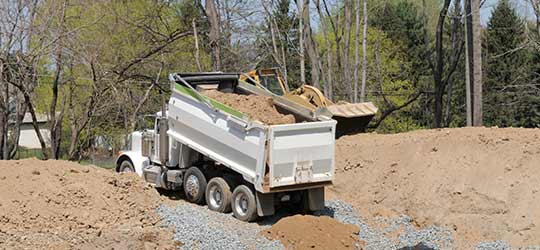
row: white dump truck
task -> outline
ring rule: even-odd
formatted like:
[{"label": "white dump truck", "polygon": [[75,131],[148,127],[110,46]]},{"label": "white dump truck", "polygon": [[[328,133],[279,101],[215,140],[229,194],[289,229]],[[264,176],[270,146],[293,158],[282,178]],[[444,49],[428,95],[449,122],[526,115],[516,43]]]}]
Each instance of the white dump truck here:
[{"label": "white dump truck", "polygon": [[294,107],[282,107],[277,110],[284,114],[294,114],[297,122],[293,124],[273,125],[266,125],[249,117],[235,109],[203,95],[202,90],[213,89],[228,93],[253,94],[252,85],[241,82],[239,74],[215,72],[208,73],[174,74],[170,75],[172,93],[167,106],[157,113],[154,130],[137,131],[131,134],[128,148],[120,152],[117,161],[116,172],[135,172],[160,189],[183,190],[186,200],[200,204],[206,203],[209,209],[220,212],[232,212],[236,218],[245,221],[253,221],[259,216],[266,216],[274,214],[275,208],[285,203],[295,204],[304,211],[316,211],[324,208],[324,187],[332,183],[334,175],[334,154],[336,121],[319,115],[294,112]]}]

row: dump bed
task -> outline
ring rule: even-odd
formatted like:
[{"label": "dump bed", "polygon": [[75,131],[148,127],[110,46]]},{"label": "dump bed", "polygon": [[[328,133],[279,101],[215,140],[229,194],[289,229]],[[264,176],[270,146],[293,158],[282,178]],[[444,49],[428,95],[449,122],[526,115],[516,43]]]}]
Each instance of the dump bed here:
[{"label": "dump bed", "polygon": [[202,95],[190,84],[179,75],[170,77],[173,81],[168,115],[169,121],[169,128],[168,133],[170,137],[182,143],[241,174],[245,180],[253,184],[258,191],[263,192],[281,191],[325,185],[331,183],[334,173],[335,120],[333,120],[268,126],[251,120],[239,111]]}]

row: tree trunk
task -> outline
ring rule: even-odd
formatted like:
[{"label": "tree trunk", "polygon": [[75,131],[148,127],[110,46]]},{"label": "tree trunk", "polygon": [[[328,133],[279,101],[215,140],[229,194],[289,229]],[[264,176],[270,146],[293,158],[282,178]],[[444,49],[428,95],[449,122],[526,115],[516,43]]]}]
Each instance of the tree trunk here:
[{"label": "tree trunk", "polygon": [[[0,145],[0,152],[2,152],[2,159],[7,160],[9,160],[9,145],[8,141],[9,127],[9,85],[7,83],[3,89],[2,102],[3,103],[2,107],[3,111],[0,118],[0,122],[1,126],[0,128],[1,132]],[[0,75],[2,73],[1,69],[0,71]]]},{"label": "tree trunk", "polygon": [[25,92],[24,89],[19,89],[23,94],[25,102],[30,113],[32,118],[32,125],[35,131],[39,141],[42,151],[44,159],[45,160],[49,159],[49,153],[47,149],[46,143],[43,136],[42,136],[38,123],[35,110],[31,101],[31,98],[28,93]]},{"label": "tree trunk", "polygon": [[362,78],[361,94],[360,101],[363,102],[366,100],[366,92],[367,70],[367,41],[368,21],[368,17],[367,0],[364,0],[363,7],[364,22],[363,26],[363,40],[362,44],[363,54]]},{"label": "tree trunk", "polygon": [[17,110],[16,114],[15,123],[11,133],[11,140],[12,144],[9,148],[8,146],[9,151],[9,155],[8,159],[14,159],[18,150],[20,137],[20,128],[26,113],[27,108],[24,102],[22,103],[18,103],[17,106]]},{"label": "tree trunk", "polygon": [[303,13],[302,19],[304,19],[303,23],[304,25],[304,33],[306,49],[308,53],[309,58],[311,67],[311,83],[315,88],[320,88],[321,79],[322,71],[322,65],[321,60],[317,46],[316,42],[314,41],[311,27],[310,12],[310,7],[309,9],[310,1],[308,0],[304,0],[302,13]]},{"label": "tree trunk", "polygon": [[200,52],[198,40],[198,35],[196,23],[195,19],[193,19],[192,22],[193,31],[194,35],[195,53],[194,55],[198,70],[202,72],[202,67],[200,61],[200,55],[199,57]]},{"label": "tree trunk", "polygon": [[354,97],[353,99],[354,103],[358,103],[358,87],[359,79],[358,75],[359,59],[359,48],[360,42],[359,44],[360,37],[359,33],[360,27],[360,0],[357,0],[355,6],[355,54],[354,75],[353,74],[354,80]]},{"label": "tree trunk", "polygon": [[435,118],[434,127],[438,128],[441,127],[442,123],[443,112],[442,107],[443,102],[444,84],[442,79],[443,75],[444,63],[444,58],[443,39],[444,25],[448,10],[451,0],[445,0],[443,6],[442,10],[440,12],[438,21],[436,29],[436,43],[435,47],[436,59],[434,73],[434,109],[434,114]]},{"label": "tree trunk", "polygon": [[[324,38],[325,38],[326,54],[327,78],[327,82],[323,88],[325,96],[331,100],[333,99],[333,88],[332,69],[333,71],[332,64],[332,46],[330,42],[329,37],[328,28],[325,21],[324,20],[324,16],[321,9],[320,0],[316,0],[316,5],[320,20]],[[327,17],[330,19],[333,17],[329,16]]]},{"label": "tree trunk", "polygon": [[[7,160],[8,152],[8,140],[9,108],[9,84],[0,81],[6,85],[1,89],[0,111],[1,111],[0,116],[0,155],[1,159]],[[0,78],[3,72],[0,68]],[[4,67],[1,64],[0,67]]]},{"label": "tree trunk", "polygon": [[56,65],[56,70],[54,79],[52,85],[52,99],[50,105],[49,120],[50,130],[51,156],[55,159],[59,159],[60,155],[60,148],[62,136],[62,123],[65,105],[65,95],[63,96],[63,100],[62,104],[60,108],[59,114],[57,114],[57,106],[58,100],[59,88],[58,88],[61,83],[61,75],[63,72],[63,61],[64,39],[66,15],[67,2],[63,1],[61,8],[60,19],[60,24],[59,33],[57,39],[57,44],[55,56]]},{"label": "tree trunk", "polygon": [[212,59],[213,67],[213,71],[217,71],[221,70],[221,49],[219,40],[220,38],[220,19],[214,0],[205,0],[205,10],[208,20],[210,28],[209,37],[213,60]]},{"label": "tree trunk", "polygon": [[299,19],[299,47],[300,67],[300,78],[301,84],[305,84],[306,83],[305,74],[305,62],[304,41],[305,40],[304,33],[304,22],[303,17],[304,15],[303,0],[297,0],[297,5],[299,13],[300,18]]},{"label": "tree trunk", "polygon": [[345,7],[344,11],[345,17],[345,27],[344,34],[345,32],[344,49],[344,66],[343,70],[344,80],[345,87],[348,93],[349,101],[352,102],[353,100],[353,91],[351,81],[350,73],[349,54],[351,29],[352,17],[351,9],[352,7],[352,0],[345,0]]}]

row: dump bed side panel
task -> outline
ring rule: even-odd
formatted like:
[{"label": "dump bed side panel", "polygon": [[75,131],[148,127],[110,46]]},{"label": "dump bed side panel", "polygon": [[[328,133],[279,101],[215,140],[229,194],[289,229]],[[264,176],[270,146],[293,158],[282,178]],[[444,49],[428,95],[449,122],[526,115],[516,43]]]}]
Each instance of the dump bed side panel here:
[{"label": "dump bed side panel", "polygon": [[336,120],[327,121],[280,125],[271,126],[269,130],[269,150],[270,188],[286,186],[291,185],[332,181],[334,174],[334,162],[335,132]]},{"label": "dump bed side panel", "polygon": [[225,165],[244,176],[244,178],[257,186],[256,182],[260,182],[260,175],[256,174],[264,171],[265,155],[266,131],[262,128],[255,127],[247,130],[238,124],[238,120],[230,115],[220,111],[212,109],[205,104],[188,95],[177,91],[173,91],[169,104],[169,128],[168,133],[172,138]]}]

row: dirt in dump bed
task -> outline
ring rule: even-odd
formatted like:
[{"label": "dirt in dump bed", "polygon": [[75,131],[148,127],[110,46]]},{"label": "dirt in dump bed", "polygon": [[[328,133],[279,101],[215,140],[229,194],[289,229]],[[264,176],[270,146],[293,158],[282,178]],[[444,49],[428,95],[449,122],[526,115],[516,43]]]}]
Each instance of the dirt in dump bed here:
[{"label": "dirt in dump bed", "polygon": [[336,175],[333,187],[328,190],[329,199],[342,199],[351,203],[367,218],[378,216],[395,216],[401,214],[408,214],[420,228],[432,225],[441,225],[453,231],[457,249],[473,249],[480,241],[506,240],[513,248],[540,245],[540,222],[539,218],[540,196],[540,129],[500,128],[461,128],[455,129],[423,130],[391,135],[375,134],[362,134],[341,137],[336,144]]},{"label": "dirt in dump bed", "polygon": [[232,93],[225,93],[215,90],[208,90],[203,92],[203,94],[219,102],[229,106],[245,114],[251,118],[249,119],[257,120],[265,124],[269,125],[288,124],[295,123],[295,119],[293,115],[285,115],[278,112],[273,102],[272,98],[264,96],[250,95],[243,95]]},{"label": "dirt in dump bed", "polygon": [[326,216],[322,216],[318,217],[309,215],[294,215],[296,216],[286,217],[281,219],[269,229],[260,233],[272,240],[279,240],[288,250],[304,250],[308,249],[323,250],[337,250],[360,249],[364,244],[358,240],[358,236],[360,229],[354,225],[341,223],[336,220]]},{"label": "dirt in dump bed", "polygon": [[110,170],[63,161],[29,159],[17,161],[0,161],[0,249],[176,249],[180,243],[172,241],[172,230],[160,226],[160,218],[154,209],[159,205],[161,198],[155,190],[144,183],[142,179],[134,174],[117,174]]}]

